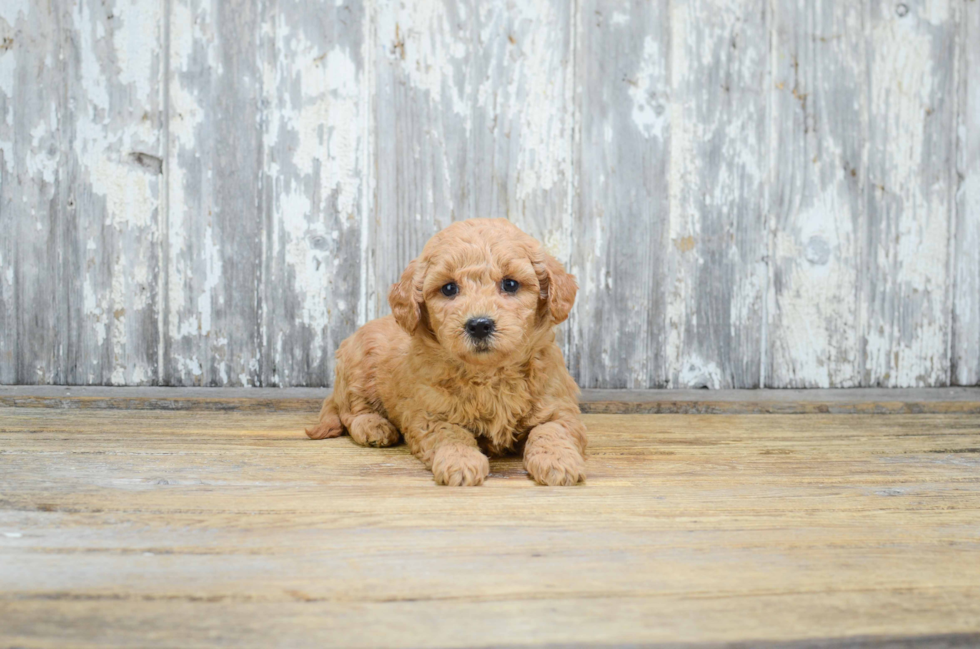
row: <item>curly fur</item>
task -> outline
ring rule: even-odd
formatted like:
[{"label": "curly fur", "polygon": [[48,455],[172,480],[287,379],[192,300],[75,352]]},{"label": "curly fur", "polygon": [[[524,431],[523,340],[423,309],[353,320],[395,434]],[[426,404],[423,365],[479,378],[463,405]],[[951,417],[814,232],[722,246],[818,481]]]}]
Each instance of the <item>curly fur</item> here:
[{"label": "curly fur", "polygon": [[[306,433],[313,439],[336,437],[347,431],[356,443],[369,446],[393,446],[403,436],[413,454],[431,470],[437,483],[447,485],[480,485],[489,473],[488,457],[523,450],[525,468],[537,483],[549,485],[572,485],[584,480],[586,434],[578,406],[578,389],[555,342],[554,326],[567,318],[578,289],[572,276],[532,238],[504,219],[476,219],[454,223],[435,235],[388,293],[392,315],[367,323],[338,347],[334,392],[323,404],[318,425]],[[479,345],[463,329],[468,318],[491,317],[497,325],[487,344]],[[521,282],[517,293],[505,293],[500,286],[505,277]],[[440,290],[448,281],[458,284],[459,294],[448,298]]]}]

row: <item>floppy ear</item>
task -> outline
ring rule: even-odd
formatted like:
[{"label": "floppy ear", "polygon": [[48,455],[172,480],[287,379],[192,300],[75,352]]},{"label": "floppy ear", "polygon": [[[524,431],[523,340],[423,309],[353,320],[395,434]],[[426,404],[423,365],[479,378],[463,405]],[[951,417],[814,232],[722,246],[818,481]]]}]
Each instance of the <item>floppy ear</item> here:
[{"label": "floppy ear", "polygon": [[410,334],[414,334],[418,326],[421,316],[421,308],[424,303],[422,285],[423,274],[419,263],[417,259],[410,262],[404,271],[399,282],[392,285],[388,298],[392,313],[397,323]]},{"label": "floppy ear", "polygon": [[566,271],[562,265],[553,257],[543,250],[539,250],[536,258],[532,261],[539,283],[541,294],[541,299],[546,302],[548,311],[555,325],[566,320],[573,305],[578,288],[574,277]]}]

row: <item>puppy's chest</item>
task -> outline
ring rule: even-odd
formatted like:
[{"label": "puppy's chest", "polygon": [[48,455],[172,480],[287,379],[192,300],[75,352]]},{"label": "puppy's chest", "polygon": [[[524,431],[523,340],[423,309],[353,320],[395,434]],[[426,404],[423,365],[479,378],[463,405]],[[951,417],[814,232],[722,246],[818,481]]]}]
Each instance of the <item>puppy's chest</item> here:
[{"label": "puppy's chest", "polygon": [[458,424],[470,430],[488,444],[490,450],[496,452],[505,452],[512,449],[527,434],[535,406],[532,392],[528,383],[524,381],[503,381],[476,386],[472,385],[458,388],[454,396],[455,406],[452,418]]}]

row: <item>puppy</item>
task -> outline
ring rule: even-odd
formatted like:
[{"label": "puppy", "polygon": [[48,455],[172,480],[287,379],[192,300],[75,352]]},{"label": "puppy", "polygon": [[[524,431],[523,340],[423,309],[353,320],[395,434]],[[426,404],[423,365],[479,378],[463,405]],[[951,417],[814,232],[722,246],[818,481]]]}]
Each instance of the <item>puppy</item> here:
[{"label": "puppy", "polygon": [[311,439],[338,437],[346,430],[357,444],[380,447],[395,445],[403,436],[413,454],[431,470],[438,485],[480,485],[489,473],[488,458],[523,449],[524,467],[536,482],[546,485],[574,485],[584,479],[584,456],[587,440],[578,405],[578,387],[568,373],[553,328],[567,318],[577,291],[575,279],[535,240],[505,219],[474,219],[455,223],[434,235],[388,293],[392,315],[367,323],[338,347],[334,392],[323,404],[317,427],[306,432]]}]

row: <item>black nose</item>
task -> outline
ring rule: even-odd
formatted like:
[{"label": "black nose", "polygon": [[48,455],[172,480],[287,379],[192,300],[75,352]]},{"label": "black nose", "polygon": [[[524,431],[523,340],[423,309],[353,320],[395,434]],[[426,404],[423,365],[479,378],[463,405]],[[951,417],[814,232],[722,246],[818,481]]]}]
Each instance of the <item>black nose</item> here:
[{"label": "black nose", "polygon": [[495,330],[495,323],[490,317],[476,317],[468,320],[465,326],[466,331],[472,339],[481,340],[485,339]]}]

